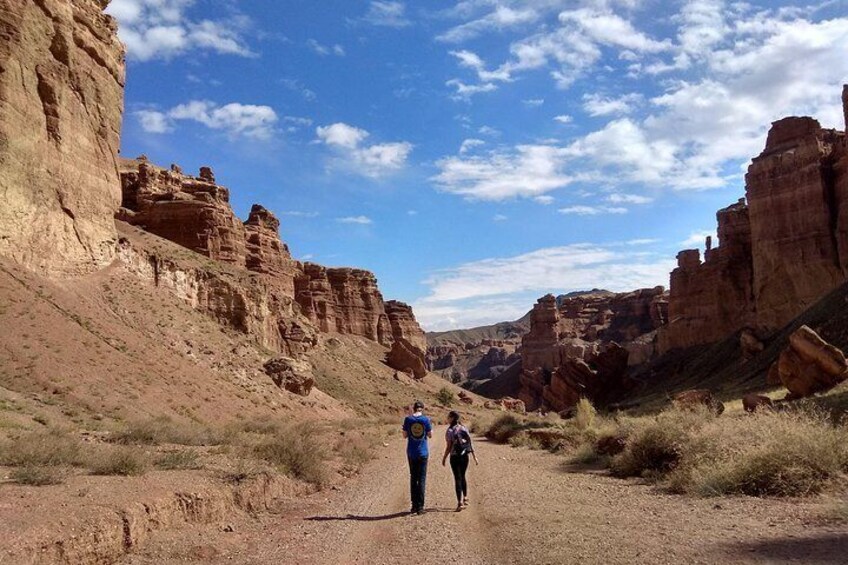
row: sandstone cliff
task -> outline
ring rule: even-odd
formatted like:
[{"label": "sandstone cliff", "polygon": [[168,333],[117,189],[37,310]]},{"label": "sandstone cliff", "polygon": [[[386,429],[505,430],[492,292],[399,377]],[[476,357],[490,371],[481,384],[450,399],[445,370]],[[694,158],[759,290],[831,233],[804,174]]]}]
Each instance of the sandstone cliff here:
[{"label": "sandstone cliff", "polygon": [[385,302],[373,273],[361,269],[335,268],[293,261],[287,245],[279,237],[279,221],[270,211],[254,204],[246,221],[241,223],[231,208],[228,189],[218,184],[210,168],[203,167],[197,176],[187,175],[176,164],[167,169],[153,165],[144,156],[133,160],[121,159],[122,204],[116,218],[189,249],[214,261],[253,273],[254,277],[241,277],[238,283],[222,278],[217,270],[202,270],[170,275],[173,269],[153,257],[141,261],[154,265],[155,281],[179,279],[169,286],[188,288],[177,292],[189,297],[193,304],[226,324],[256,336],[265,347],[291,355],[307,350],[315,340],[313,327],[319,331],[359,336],[389,347],[396,341],[404,340],[417,368],[424,365],[425,337],[409,305],[395,301]]},{"label": "sandstone cliff", "polygon": [[[746,175],[746,198],[718,213],[719,248],[707,250],[703,264],[696,249],[683,251],[678,256],[679,267],[671,274],[669,314],[671,324],[661,332],[660,346],[664,350],[714,342],[746,327],[763,336],[777,330],[844,281],[848,272],[848,149],[845,132],[822,128],[817,120],[807,117],[791,117],[775,122],[769,132],[765,149],[751,164]],[[848,90],[843,91],[844,110],[848,117]]]},{"label": "sandstone cliff", "polygon": [[115,253],[116,235],[112,215],[120,200],[120,186],[116,164],[123,108],[124,48],[117,38],[115,21],[103,13],[106,0],[44,1],[0,0],[0,254],[26,266],[52,275],[74,275],[104,266]]}]

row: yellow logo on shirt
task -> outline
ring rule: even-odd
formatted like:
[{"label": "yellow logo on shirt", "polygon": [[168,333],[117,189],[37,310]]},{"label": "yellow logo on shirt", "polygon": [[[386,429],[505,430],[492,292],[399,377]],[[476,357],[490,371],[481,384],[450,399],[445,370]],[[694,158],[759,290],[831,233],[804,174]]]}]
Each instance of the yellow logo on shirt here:
[{"label": "yellow logo on shirt", "polygon": [[419,440],[424,438],[425,432],[425,427],[422,423],[418,422],[413,422],[410,427],[410,434],[413,438]]}]

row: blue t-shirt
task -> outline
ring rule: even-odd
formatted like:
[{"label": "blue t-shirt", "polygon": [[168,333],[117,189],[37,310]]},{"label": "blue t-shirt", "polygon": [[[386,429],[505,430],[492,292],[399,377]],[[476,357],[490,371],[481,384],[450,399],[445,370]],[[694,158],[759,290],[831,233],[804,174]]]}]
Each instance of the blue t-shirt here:
[{"label": "blue t-shirt", "polygon": [[432,430],[431,420],[427,416],[421,415],[412,415],[406,417],[403,424],[403,429],[407,434],[407,453],[408,457],[418,457],[423,458],[429,456],[428,443],[428,435]]}]

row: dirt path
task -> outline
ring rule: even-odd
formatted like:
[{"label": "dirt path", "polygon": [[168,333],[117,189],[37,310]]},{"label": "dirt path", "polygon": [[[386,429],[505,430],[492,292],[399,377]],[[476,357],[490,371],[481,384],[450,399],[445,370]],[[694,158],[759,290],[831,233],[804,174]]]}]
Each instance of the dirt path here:
[{"label": "dirt path", "polygon": [[[469,470],[471,507],[456,514],[450,469],[441,467],[438,454],[432,457],[428,475],[427,512],[424,516],[408,516],[408,475],[399,438],[366,467],[361,477],[340,489],[295,502],[278,513],[211,528],[207,526],[161,534],[123,563],[138,565],[180,562],[260,564],[265,563],[373,564],[414,563],[460,563],[464,564],[521,563],[844,563],[848,552],[848,527],[820,523],[821,502],[765,500],[746,498],[698,499],[664,494],[649,486],[617,480],[603,475],[564,469],[563,459],[543,453],[477,442],[482,465]],[[442,440],[436,439],[434,453],[442,448]]]}]

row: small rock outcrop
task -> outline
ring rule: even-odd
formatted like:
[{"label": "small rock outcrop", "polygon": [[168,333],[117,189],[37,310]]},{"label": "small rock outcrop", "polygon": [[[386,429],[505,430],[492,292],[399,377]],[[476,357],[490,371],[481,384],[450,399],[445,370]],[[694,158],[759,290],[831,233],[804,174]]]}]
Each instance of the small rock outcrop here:
[{"label": "small rock outcrop", "polygon": [[423,351],[404,338],[399,338],[392,343],[391,350],[387,353],[385,361],[388,366],[398,371],[404,372],[412,375],[417,379],[421,379],[425,377],[427,373],[427,369],[425,364]]},{"label": "small rock outcrop", "polygon": [[764,409],[771,409],[774,405],[772,399],[766,396],[755,394],[748,394],[743,397],[743,408],[746,412],[751,413]]},{"label": "small rock outcrop", "polygon": [[120,143],[125,75],[124,48],[118,38],[116,21],[102,12],[106,3],[101,0],[0,0],[0,191],[0,255],[47,274],[61,276],[82,274],[105,266],[115,255],[117,238],[112,216],[121,198],[116,158]]},{"label": "small rock outcrop", "polygon": [[308,396],[314,385],[314,378],[312,373],[312,369],[308,362],[284,357],[279,357],[270,360],[265,363],[263,367],[267,375],[270,376],[277,386],[297,395],[304,396]]},{"label": "small rock outcrop", "polygon": [[777,372],[781,382],[790,392],[792,398],[802,398],[834,387],[848,378],[848,361],[840,350],[823,340],[817,333],[807,326],[802,326],[790,336],[788,345],[781,354],[777,362]]}]

